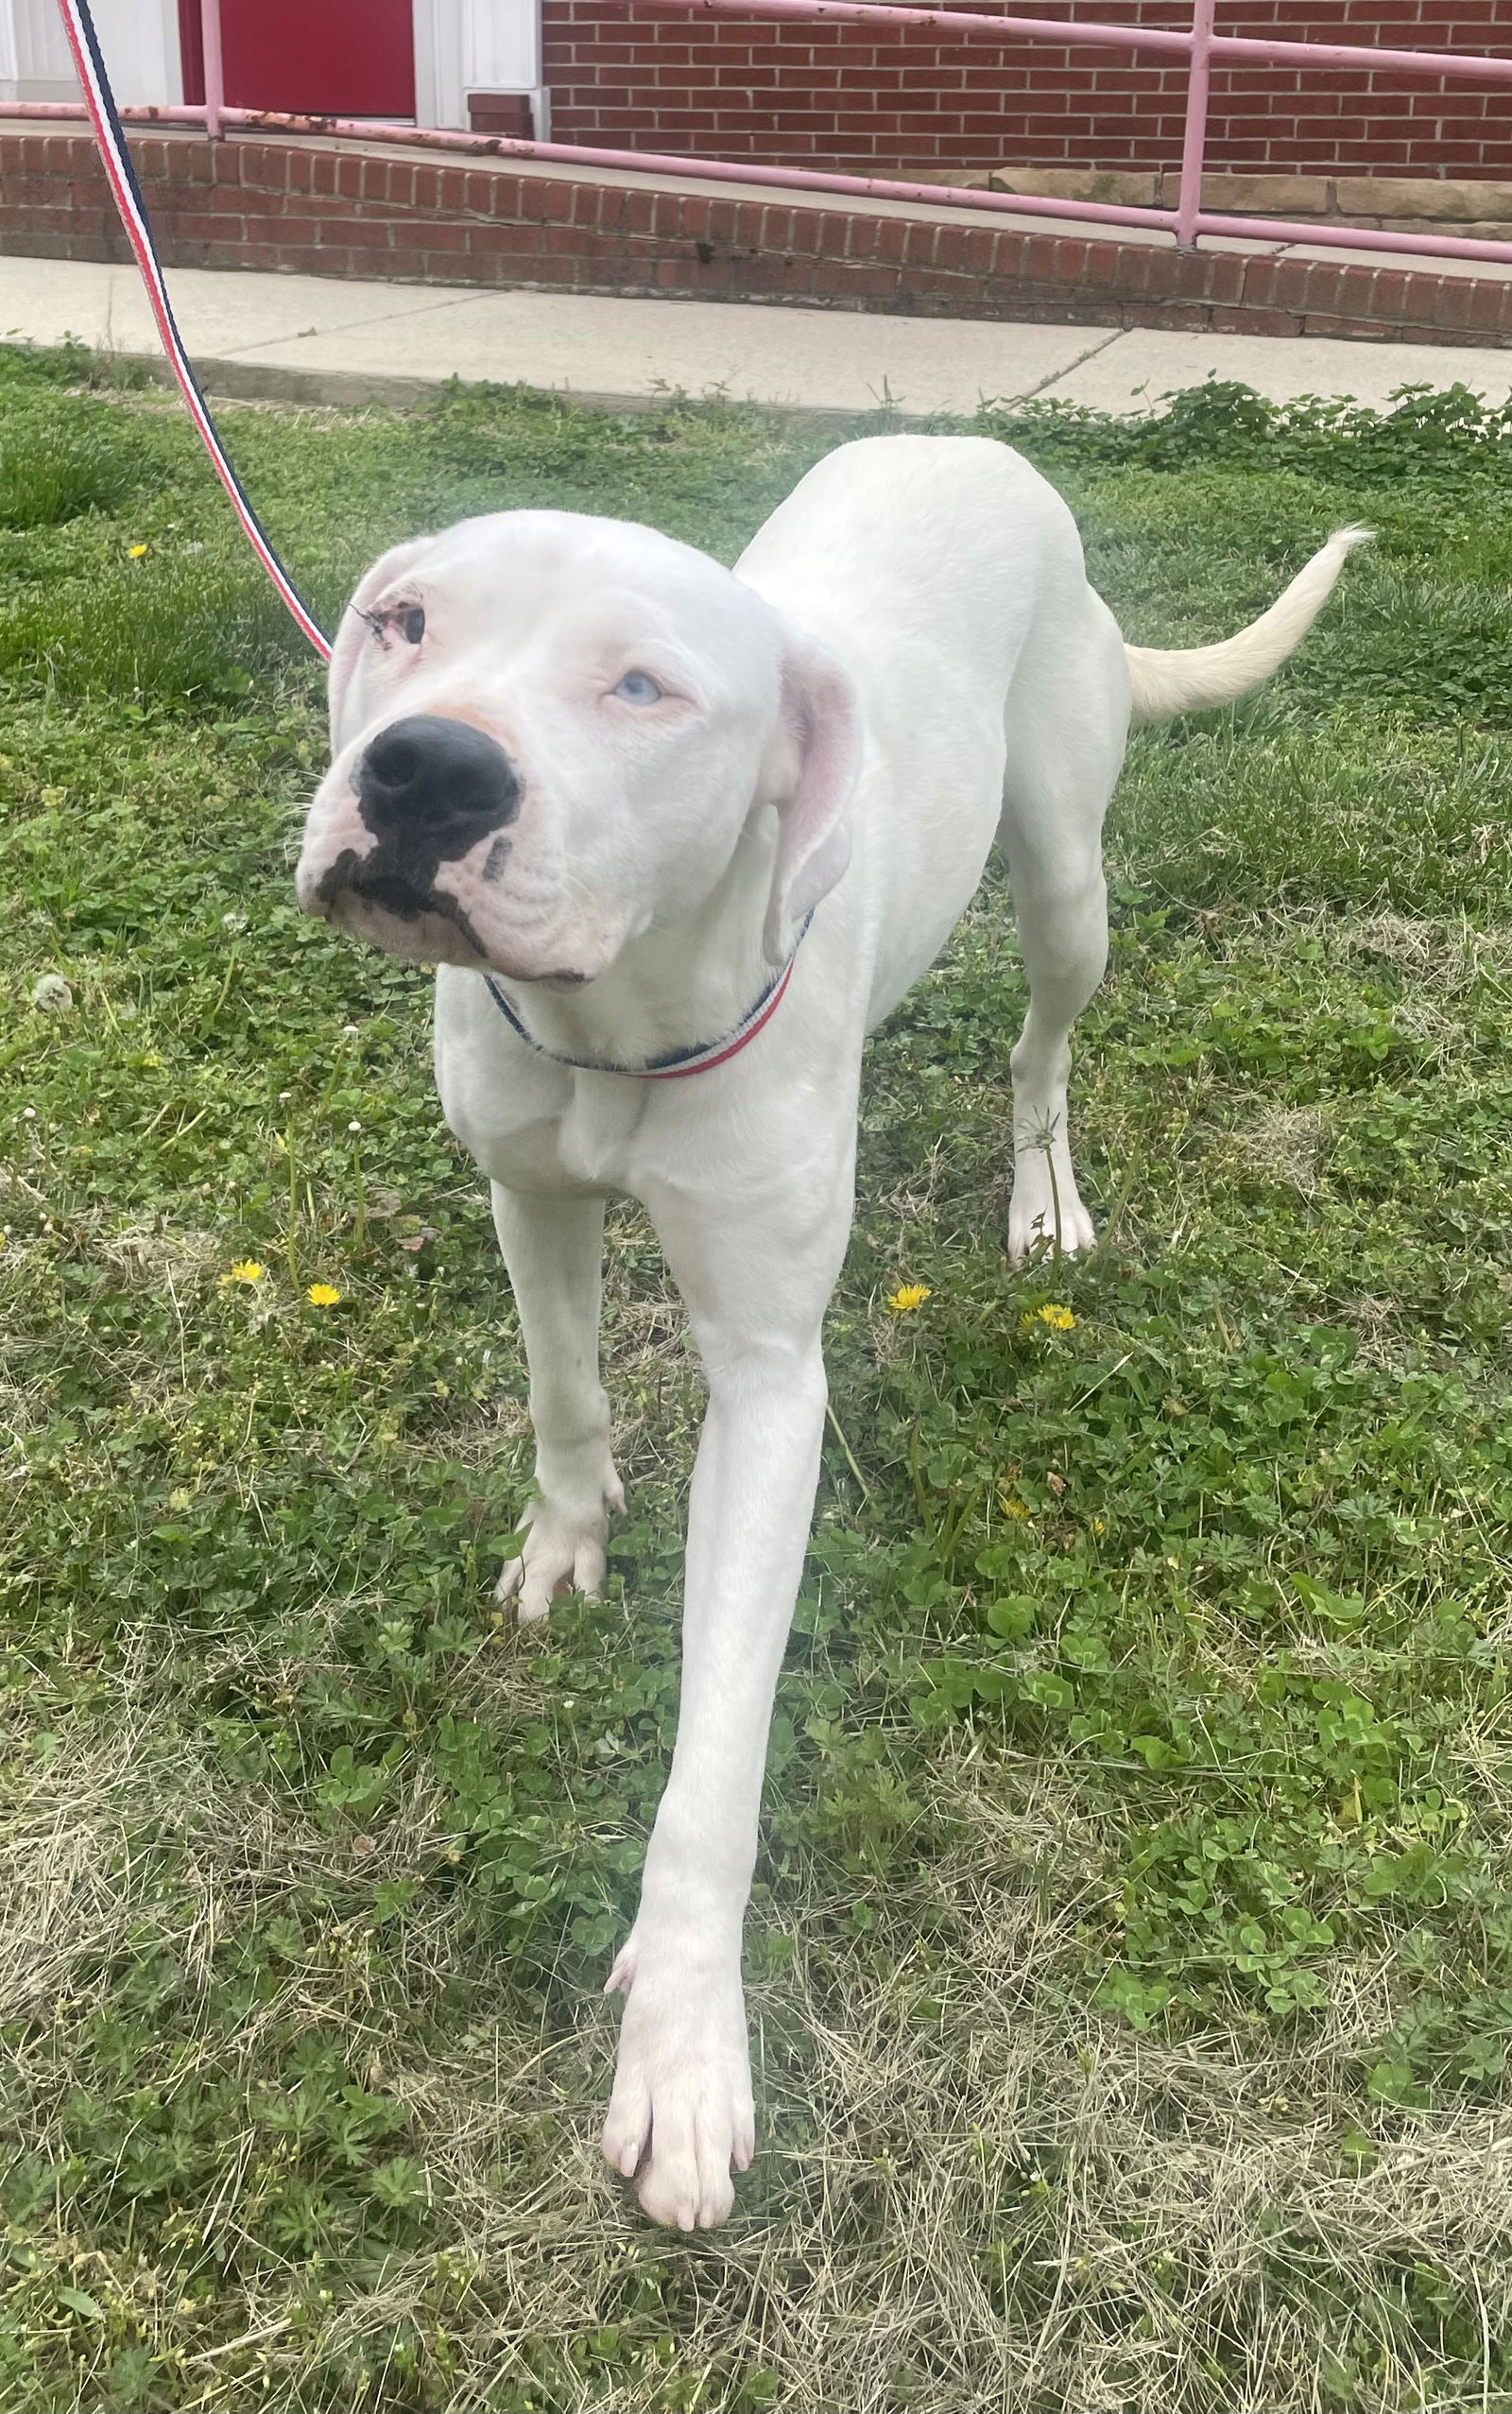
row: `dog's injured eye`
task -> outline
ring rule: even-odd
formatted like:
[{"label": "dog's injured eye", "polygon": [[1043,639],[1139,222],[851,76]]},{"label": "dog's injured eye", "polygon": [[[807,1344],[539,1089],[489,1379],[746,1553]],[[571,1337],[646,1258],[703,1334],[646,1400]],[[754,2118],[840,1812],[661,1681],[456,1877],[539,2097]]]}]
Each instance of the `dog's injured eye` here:
[{"label": "dog's injured eye", "polygon": [[366,620],[372,633],[382,640],[397,629],[410,646],[419,646],[425,632],[426,619],[424,609],[417,605],[401,605],[375,612],[362,612],[358,615]]},{"label": "dog's injured eye", "polygon": [[618,698],[638,705],[646,705],[661,701],[665,692],[651,675],[642,670],[632,669],[624,676],[611,692]]}]

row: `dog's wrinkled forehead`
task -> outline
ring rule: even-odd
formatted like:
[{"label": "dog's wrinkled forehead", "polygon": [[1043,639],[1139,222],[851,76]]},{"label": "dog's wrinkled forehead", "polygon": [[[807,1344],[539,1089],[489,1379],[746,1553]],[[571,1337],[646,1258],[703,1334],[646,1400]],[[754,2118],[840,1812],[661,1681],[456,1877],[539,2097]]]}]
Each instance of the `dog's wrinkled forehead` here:
[{"label": "dog's wrinkled forehead", "polygon": [[713,687],[712,702],[730,681],[740,686],[776,665],[781,644],[774,618],[760,599],[708,556],[644,526],[544,509],[512,512],[462,522],[418,550],[368,607],[377,614],[401,610],[411,600],[423,608],[437,647],[505,658],[539,642],[576,650],[632,644],[640,636],[681,650],[688,669]]}]

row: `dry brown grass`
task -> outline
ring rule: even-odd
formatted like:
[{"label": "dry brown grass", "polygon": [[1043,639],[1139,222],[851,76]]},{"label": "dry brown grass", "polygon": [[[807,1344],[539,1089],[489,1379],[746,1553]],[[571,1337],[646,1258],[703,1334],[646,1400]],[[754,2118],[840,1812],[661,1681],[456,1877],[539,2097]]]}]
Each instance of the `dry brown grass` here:
[{"label": "dry brown grass", "polygon": [[1318,1107],[1306,1107],[1266,1109],[1246,1127],[1232,1134],[1231,1147],[1234,1157],[1245,1169],[1270,1182],[1294,1188],[1303,1198],[1312,1199],[1318,1187],[1320,1157],[1327,1138],[1327,1117]]},{"label": "dry brown grass", "polygon": [[[1105,1883],[1096,1840],[1061,1777],[984,1760],[959,1736],[942,1747],[924,1812],[956,1837],[949,1855],[874,1899],[893,1957],[885,1984],[835,1946],[833,1903],[783,1901],[792,1957],[750,1989],[765,2147],[732,2226],[691,2241],[650,2233],[595,2149],[612,2050],[614,2009],[588,2000],[569,2036],[474,2014],[417,2054],[366,1985],[363,1930],[289,1968],[282,1994],[203,2045],[220,2069],[249,2065],[267,2022],[339,2023],[366,2077],[411,2109],[444,2198],[461,2299],[452,2317],[457,2407],[489,2408],[529,2381],[532,2358],[615,2319],[627,2274],[655,2270],[679,2284],[679,2369],[773,2374],[779,2405],[872,2414],[946,2405],[964,2414],[1207,2414],[1221,2370],[1223,2403],[1246,2414],[1305,2414],[1328,2376],[1331,2291],[1355,2308],[1419,2261],[1480,2295],[1489,2342],[1512,2321],[1512,2115],[1482,2109],[1399,2114],[1374,2159],[1350,2160],[1348,2066],[1391,2021],[1391,1964],[1342,1972],[1328,2019],[1307,2045],[1290,2052],[1236,2030],[1160,2043],[1099,2021],[1068,1992],[1076,1927]],[[10,1786],[1,1837],[0,2010],[30,2020],[34,2049],[7,2062],[5,2090],[45,2151],[57,2129],[57,2057],[125,1943],[170,1937],[193,1989],[207,1985],[217,1938],[318,1874],[340,1876],[352,1847],[212,1771],[130,1705],[92,1750]],[[312,2337],[267,2276],[221,2302],[215,2348],[163,2307],[154,2320],[200,2408],[300,2405],[311,2362],[432,2314],[437,2265],[432,2254],[394,2258]],[[406,1927],[406,1992],[420,2002],[464,1974],[475,2004],[481,1972],[458,1920],[435,1905]],[[394,1873],[433,1863],[438,1844],[429,1803],[410,1797],[375,1848]],[[237,2226],[251,2132],[226,2136],[223,2174],[196,2223]],[[134,2266],[77,2255],[63,2233],[51,2250],[96,2291],[141,2292]],[[1405,2372],[1386,2342],[1368,2406],[1394,2407]],[[657,2371],[616,2385],[616,2414],[659,2404]],[[521,1708],[533,1688],[528,1657],[501,1656],[498,1680]],[[592,2370],[552,2403],[597,2414]],[[131,1848],[151,1802],[154,1851]]]}]

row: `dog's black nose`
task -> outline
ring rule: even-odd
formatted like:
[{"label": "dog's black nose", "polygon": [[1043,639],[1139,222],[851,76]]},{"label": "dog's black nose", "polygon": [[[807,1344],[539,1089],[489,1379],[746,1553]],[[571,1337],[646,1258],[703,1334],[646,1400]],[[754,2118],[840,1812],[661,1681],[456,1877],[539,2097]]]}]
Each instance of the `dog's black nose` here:
[{"label": "dog's black nose", "polygon": [[466,852],[486,832],[512,822],[520,810],[522,782],[513,763],[494,740],[471,723],[438,716],[412,716],[388,726],[368,746],[357,766],[356,787],[362,819],[381,842],[403,838],[419,845],[436,862]]}]

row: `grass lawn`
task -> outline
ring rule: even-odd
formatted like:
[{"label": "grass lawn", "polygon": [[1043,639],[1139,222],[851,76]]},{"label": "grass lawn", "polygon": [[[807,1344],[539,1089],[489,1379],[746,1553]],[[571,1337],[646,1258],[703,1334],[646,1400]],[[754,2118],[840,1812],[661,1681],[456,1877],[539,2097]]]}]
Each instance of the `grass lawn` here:
[{"label": "grass lawn", "polygon": [[[1082,1028],[1073,1113],[1102,1245],[1088,1264],[1011,1271],[1003,1253],[1010,1044],[1025,1000],[1000,874],[868,1056],[857,1230],[829,1325],[835,1437],[778,1716],[747,1964],[764,2140],[728,2230],[690,2240],[651,2231],[596,2157],[617,2015],[596,1992],[627,1916],[674,1728],[679,1542],[700,1395],[679,1309],[639,1213],[611,1214],[606,1341],[629,1504],[605,1595],[521,1643],[488,1593],[528,1485],[524,1363],[478,1180],[441,1126],[428,1066],[426,979],[297,916],[289,866],[322,749],[318,672],[250,559],[176,407],[68,359],[0,355],[0,1923],[3,2409],[782,2410],[782,2414],[1259,2414],[1512,2408],[1512,1760],[1509,1756],[1512,886],[1505,732],[1512,704],[1512,420],[1452,399],[1376,419],[1199,392],[1162,422],[988,418],[1043,465],[1077,509],[1096,582],[1143,643],[1228,635],[1343,521],[1379,529],[1296,664],[1248,705],[1141,735],[1112,815],[1113,962]],[[266,517],[329,626],[356,571],[386,543],[467,512],[542,500],[646,518],[727,558],[831,439],[719,407],[612,418],[479,388],[403,414],[227,408],[229,437]],[[906,1317],[882,1306],[901,1282],[931,1290]]]}]

